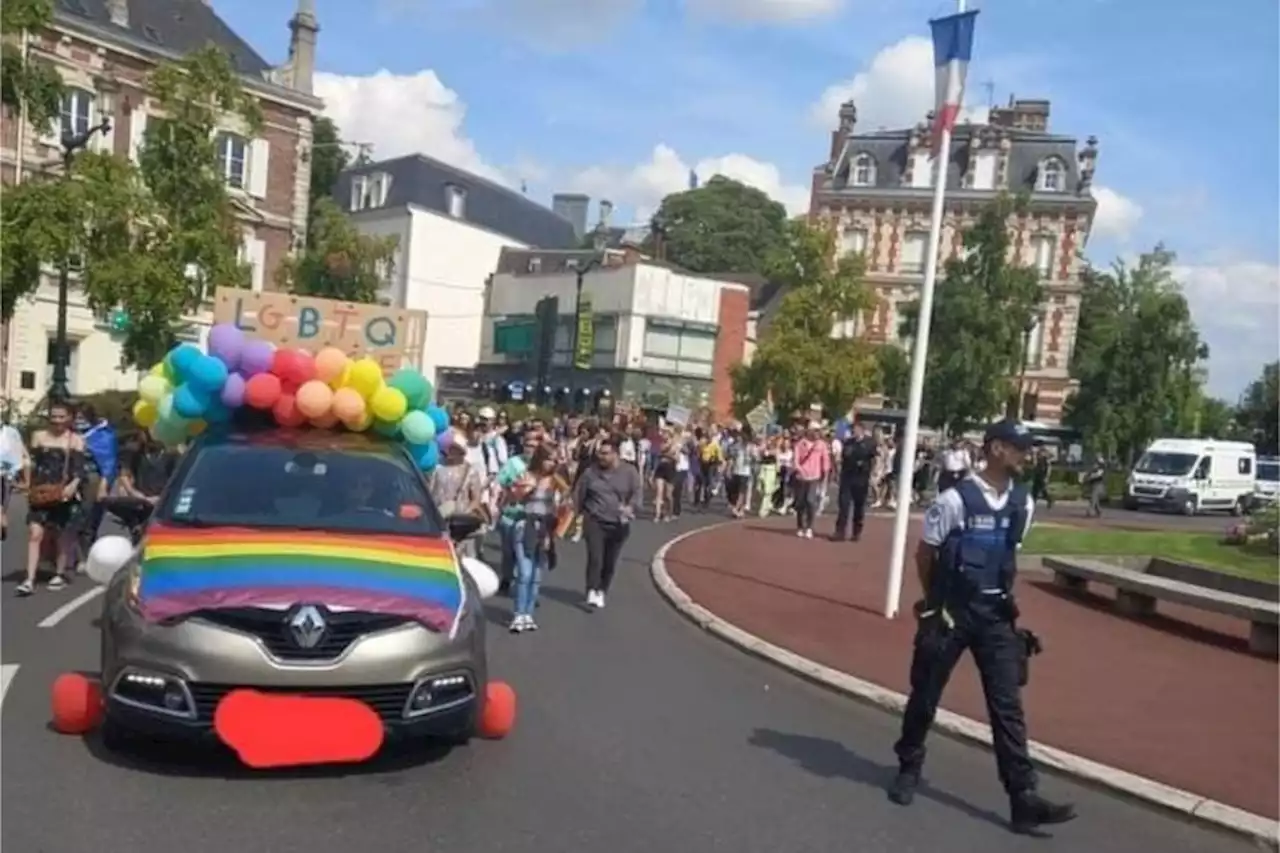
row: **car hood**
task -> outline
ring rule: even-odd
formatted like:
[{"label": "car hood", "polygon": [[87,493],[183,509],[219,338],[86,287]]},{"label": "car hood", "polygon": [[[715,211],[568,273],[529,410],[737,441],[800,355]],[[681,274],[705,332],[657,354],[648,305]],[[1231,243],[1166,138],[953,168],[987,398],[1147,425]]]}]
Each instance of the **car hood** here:
[{"label": "car hood", "polygon": [[264,607],[308,603],[404,616],[418,621],[435,632],[454,633],[465,601],[466,587],[451,543],[445,539],[271,528],[217,527],[190,528],[156,523],[149,528],[141,552],[138,606],[145,618],[156,621],[180,617],[199,610],[233,607]]}]

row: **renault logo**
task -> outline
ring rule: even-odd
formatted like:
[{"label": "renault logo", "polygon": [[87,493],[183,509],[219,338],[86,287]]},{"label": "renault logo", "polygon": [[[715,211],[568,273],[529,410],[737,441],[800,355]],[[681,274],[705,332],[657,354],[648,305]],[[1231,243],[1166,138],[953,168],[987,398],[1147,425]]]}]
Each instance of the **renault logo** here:
[{"label": "renault logo", "polygon": [[298,647],[304,649],[311,649],[318,645],[327,630],[326,622],[317,607],[308,605],[299,609],[290,619],[288,623],[290,634]]}]

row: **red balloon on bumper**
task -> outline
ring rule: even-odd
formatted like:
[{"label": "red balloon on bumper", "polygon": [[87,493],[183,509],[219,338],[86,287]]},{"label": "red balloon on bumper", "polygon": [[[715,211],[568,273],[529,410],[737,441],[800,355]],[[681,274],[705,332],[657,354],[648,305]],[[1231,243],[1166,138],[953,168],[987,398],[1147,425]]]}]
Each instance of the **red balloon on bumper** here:
[{"label": "red balloon on bumper", "polygon": [[500,681],[491,681],[487,684],[484,706],[478,729],[480,736],[489,739],[500,739],[506,737],[512,730],[515,723],[517,707],[517,699],[514,690],[508,683]]},{"label": "red balloon on bumper", "polygon": [[86,734],[96,728],[101,720],[103,712],[103,700],[100,682],[78,673],[66,673],[59,676],[53,684],[51,697],[52,725],[60,733],[78,735]]}]

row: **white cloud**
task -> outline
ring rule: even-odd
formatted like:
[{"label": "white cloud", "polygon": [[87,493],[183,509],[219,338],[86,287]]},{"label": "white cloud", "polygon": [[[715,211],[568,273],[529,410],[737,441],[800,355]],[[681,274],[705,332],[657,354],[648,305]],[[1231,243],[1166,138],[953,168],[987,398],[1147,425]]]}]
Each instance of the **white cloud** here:
[{"label": "white cloud", "polygon": [[638,222],[654,212],[665,195],[688,189],[691,168],[703,183],[718,174],[758,188],[785,205],[790,213],[795,214],[807,210],[809,193],[806,187],[787,183],[776,166],[739,153],[731,153],[690,163],[667,145],[658,143],[647,161],[631,167],[596,166],[584,170],[573,176],[569,183],[571,189],[631,207]]},{"label": "white cloud", "polygon": [[1258,374],[1264,363],[1275,360],[1280,349],[1280,265],[1250,260],[1238,260],[1223,263],[1181,265],[1174,269],[1175,277],[1181,282],[1194,320],[1209,349],[1210,390],[1232,401]]},{"label": "white cloud", "polygon": [[1092,236],[1113,240],[1122,243],[1127,242],[1133,230],[1141,219],[1144,213],[1143,207],[1131,199],[1104,185],[1094,185],[1091,190],[1097,205],[1092,228]]},{"label": "white cloud", "polygon": [[784,23],[808,20],[833,14],[844,6],[844,0],[686,0],[690,11],[696,14],[734,21]]},{"label": "white cloud", "polygon": [[434,71],[423,70],[411,75],[399,75],[383,70],[369,76],[352,76],[318,73],[315,79],[315,93],[326,102],[325,112],[336,123],[343,140],[373,144],[372,158],[380,160],[415,153],[422,153],[479,175],[504,182],[510,182],[501,170],[483,160],[473,141],[464,134],[465,105],[457,93],[444,85]]},{"label": "white cloud", "polygon": [[[911,127],[922,121],[935,104],[935,72],[932,43],[928,38],[910,36],[878,52],[866,68],[851,78],[828,86],[811,109],[811,118],[817,126],[829,129],[835,125],[840,104],[852,99],[858,110],[858,129],[865,131]],[[971,107],[963,112],[960,120],[979,120],[985,111]]]}]

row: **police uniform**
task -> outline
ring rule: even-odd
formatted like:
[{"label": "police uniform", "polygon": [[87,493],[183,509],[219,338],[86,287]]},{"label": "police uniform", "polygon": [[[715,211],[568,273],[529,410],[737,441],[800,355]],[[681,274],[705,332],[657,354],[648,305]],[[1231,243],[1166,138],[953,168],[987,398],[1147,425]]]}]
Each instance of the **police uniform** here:
[{"label": "police uniform", "polygon": [[[1027,640],[1016,628],[1016,610],[1012,596],[1017,550],[1031,523],[1035,505],[1025,488],[1012,484],[1002,493],[978,476],[969,476],[939,495],[924,517],[922,540],[938,552],[924,601],[917,605],[918,627],[910,673],[911,692],[904,713],[901,736],[894,748],[901,768],[889,796],[904,806],[911,801],[925,758],[925,741],[947,682],[964,651],[971,651],[981,676],[1000,780],[1012,799],[1014,829],[1023,830],[1044,823],[1057,823],[1074,817],[1073,808],[1051,804],[1036,796],[1037,776],[1028,754],[1026,725],[1019,690],[1025,675]],[[1005,421],[988,428],[986,442],[1001,441],[1025,448],[1032,442],[1024,427]]]},{"label": "police uniform", "polygon": [[865,434],[860,437],[849,437],[842,446],[840,458],[838,510],[833,539],[843,540],[847,534],[849,522],[852,515],[853,537],[855,541],[859,539],[864,525],[865,508],[872,470],[878,450],[874,438]]}]

